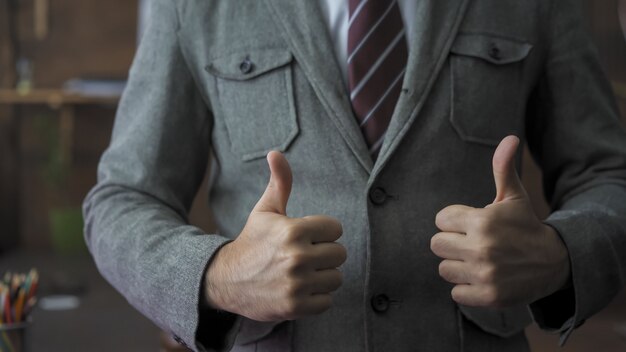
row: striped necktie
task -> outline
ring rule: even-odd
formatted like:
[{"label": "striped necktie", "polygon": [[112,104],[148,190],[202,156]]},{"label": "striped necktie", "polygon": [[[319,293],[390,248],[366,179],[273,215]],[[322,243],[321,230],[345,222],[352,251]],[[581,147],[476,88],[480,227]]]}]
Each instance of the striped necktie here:
[{"label": "striped necktie", "polygon": [[385,134],[400,94],[407,61],[407,47],[404,27],[399,8],[396,0],[349,0],[349,10],[350,14],[348,34],[348,77],[351,103],[373,160],[376,160],[384,139]]}]

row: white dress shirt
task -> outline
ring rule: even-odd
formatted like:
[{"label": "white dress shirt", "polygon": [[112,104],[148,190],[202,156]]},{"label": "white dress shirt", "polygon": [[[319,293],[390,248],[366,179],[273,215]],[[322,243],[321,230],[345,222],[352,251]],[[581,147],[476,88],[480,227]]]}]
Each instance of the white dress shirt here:
[{"label": "white dress shirt", "polygon": [[[320,7],[329,31],[330,37],[333,42],[336,59],[339,64],[342,74],[344,85],[348,87],[347,60],[347,49],[348,33],[349,15],[348,0],[319,0]],[[414,23],[417,0],[397,0],[406,31],[408,49],[411,50]]]}]

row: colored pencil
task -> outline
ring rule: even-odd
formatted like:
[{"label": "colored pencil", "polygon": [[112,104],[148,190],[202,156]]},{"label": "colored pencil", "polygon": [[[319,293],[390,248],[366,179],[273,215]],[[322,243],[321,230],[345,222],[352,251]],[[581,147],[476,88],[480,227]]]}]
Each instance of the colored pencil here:
[{"label": "colored pencil", "polygon": [[11,324],[12,323],[11,314],[11,303],[10,292],[7,291],[5,294],[4,310],[5,316],[5,320],[7,324]]},{"label": "colored pencil", "polygon": [[29,299],[34,296],[37,289],[38,285],[39,276],[37,271],[33,271],[31,277],[31,283],[29,287],[29,291],[27,296],[27,300],[31,300]]},{"label": "colored pencil", "polygon": [[[18,323],[26,321],[29,315],[36,303],[36,292],[39,278],[38,273],[34,268],[27,274],[23,274],[7,272],[0,282],[0,325]],[[5,349],[0,348],[0,352]]]},{"label": "colored pencil", "polygon": [[22,320],[22,315],[24,304],[25,297],[25,293],[24,289],[20,286],[17,300],[15,304],[15,321],[17,322],[21,322]]}]

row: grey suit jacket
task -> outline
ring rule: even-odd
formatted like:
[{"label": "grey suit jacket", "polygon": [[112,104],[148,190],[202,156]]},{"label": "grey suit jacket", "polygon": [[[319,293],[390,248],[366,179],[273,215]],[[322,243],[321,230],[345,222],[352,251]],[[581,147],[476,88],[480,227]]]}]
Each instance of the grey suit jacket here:
[{"label": "grey suit jacket", "polygon": [[[119,108],[111,144],[99,164],[98,183],[85,200],[86,240],[100,271],[138,310],[195,350],[280,351],[528,351],[523,329],[532,321],[527,306],[499,311],[460,307],[450,297],[451,286],[438,276],[439,260],[428,247],[435,232],[434,215],[445,206],[459,203],[479,207],[490,203],[496,194],[490,165],[495,146],[506,135],[515,134],[526,142],[543,171],[546,195],[555,211],[545,222],[557,229],[570,251],[573,285],[530,306],[535,319],[543,328],[561,332],[564,339],[581,323],[606,305],[626,281],[626,141],[611,92],[583,26],[577,0],[419,0],[413,44],[401,94],[377,162],[371,160],[353,114],[317,3],[310,0],[154,0],[151,22],[131,70],[129,84]],[[287,214],[296,217],[320,213],[337,217],[344,225],[343,242],[350,256],[342,268],[346,282],[334,296],[334,307],[321,315],[277,324],[263,324],[222,312],[210,311],[201,305],[201,287],[206,266],[218,248],[237,236],[270,177],[264,157],[269,150],[283,151],[293,167],[294,183]],[[211,154],[213,162],[209,200],[220,231],[211,235],[187,224],[187,214]],[[251,71],[239,68],[246,58],[254,64]]]}]

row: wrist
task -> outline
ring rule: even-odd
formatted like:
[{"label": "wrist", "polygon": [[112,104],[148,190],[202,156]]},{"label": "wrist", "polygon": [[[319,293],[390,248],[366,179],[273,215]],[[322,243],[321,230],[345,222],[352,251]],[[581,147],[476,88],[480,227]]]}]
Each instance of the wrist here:
[{"label": "wrist", "polygon": [[218,249],[209,263],[204,276],[203,291],[203,305],[206,307],[217,310],[226,310],[227,304],[228,303],[224,300],[229,296],[223,292],[226,288],[226,282],[224,278],[228,276],[226,272],[228,269],[227,261],[228,253],[233,242],[231,242]]},{"label": "wrist", "polygon": [[554,285],[552,286],[553,288],[549,294],[551,294],[561,290],[567,289],[571,284],[571,267],[569,253],[565,244],[561,237],[553,227],[543,224],[544,227],[553,249],[554,258],[555,258],[553,275],[552,276]]}]

